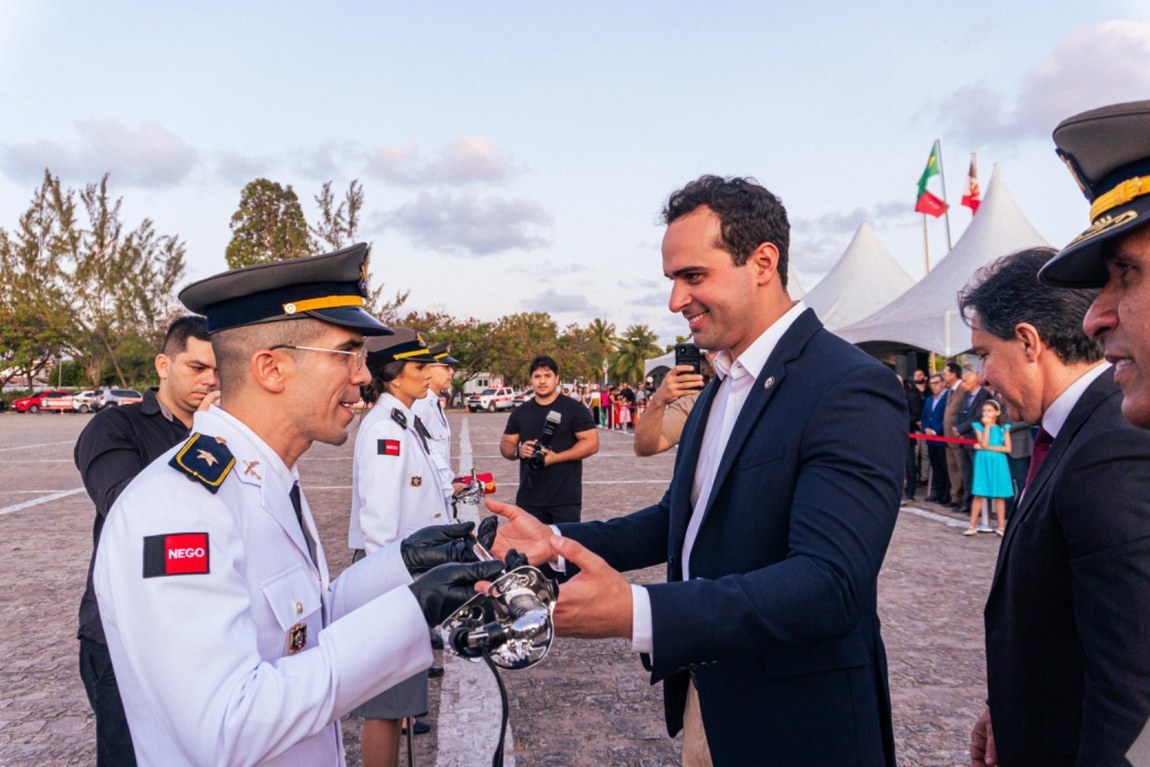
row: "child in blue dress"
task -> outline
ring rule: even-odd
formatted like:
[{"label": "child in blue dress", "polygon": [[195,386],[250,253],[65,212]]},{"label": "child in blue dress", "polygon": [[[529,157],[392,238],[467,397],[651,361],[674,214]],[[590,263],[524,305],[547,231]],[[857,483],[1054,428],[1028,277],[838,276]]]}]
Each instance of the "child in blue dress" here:
[{"label": "child in blue dress", "polygon": [[982,407],[981,422],[972,425],[978,436],[978,443],[975,448],[971,494],[973,498],[971,509],[970,526],[964,535],[976,535],[977,522],[981,514],[984,499],[993,500],[997,524],[996,535],[1004,536],[1006,499],[1013,497],[1013,487],[1008,458],[1011,449],[1010,426],[1002,424],[1001,406],[995,400],[988,400]]}]

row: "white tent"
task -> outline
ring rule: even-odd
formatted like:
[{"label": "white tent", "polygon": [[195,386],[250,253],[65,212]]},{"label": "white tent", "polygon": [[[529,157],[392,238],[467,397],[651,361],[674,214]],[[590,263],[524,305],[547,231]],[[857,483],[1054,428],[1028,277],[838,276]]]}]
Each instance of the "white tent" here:
[{"label": "white tent", "polygon": [[817,285],[805,295],[805,303],[815,311],[824,326],[833,331],[851,324],[874,313],[908,290],[915,281],[895,260],[868,222],[863,221],[859,226],[852,240],[838,261]]},{"label": "white tent", "polygon": [[978,270],[1002,256],[1023,248],[1049,245],[1022,214],[1001,178],[999,168],[996,164],[983,201],[976,216],[950,252],[920,281],[879,311],[835,332],[847,340],[872,352],[917,348],[951,356],[969,349],[969,332],[958,311],[956,296]]}]

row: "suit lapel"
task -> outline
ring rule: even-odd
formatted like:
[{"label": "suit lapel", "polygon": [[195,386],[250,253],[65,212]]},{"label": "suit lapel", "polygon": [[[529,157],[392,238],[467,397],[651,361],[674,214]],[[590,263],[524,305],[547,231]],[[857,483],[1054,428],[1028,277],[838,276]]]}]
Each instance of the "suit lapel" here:
[{"label": "suit lapel", "polygon": [[795,321],[781,338],[764,365],[751,389],[734,425],[729,439],[724,449],[704,512],[704,521],[709,514],[724,483],[744,445],[758,423],[763,412],[785,379],[787,364],[797,358],[813,334],[823,327],[812,309],[806,309]]},{"label": "suit lapel", "polygon": [[1097,409],[1115,389],[1112,374],[1105,372],[1090,384],[1072,409],[1058,436],[1051,445],[1048,454],[1040,466],[1008,526],[999,554],[998,563],[989,593],[993,593],[1000,579],[1007,553],[1014,542],[1019,525],[1027,519],[1038,505],[1039,499],[1045,497],[1044,488],[1055,474],[1061,461],[1078,433]]}]

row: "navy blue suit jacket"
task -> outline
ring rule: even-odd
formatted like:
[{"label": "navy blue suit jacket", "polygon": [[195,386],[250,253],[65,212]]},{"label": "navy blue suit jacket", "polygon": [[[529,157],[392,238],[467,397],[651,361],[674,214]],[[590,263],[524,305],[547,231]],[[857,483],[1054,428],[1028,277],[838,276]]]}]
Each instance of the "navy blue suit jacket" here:
[{"label": "navy blue suit jacket", "polygon": [[1121,415],[1122,396],[1110,370],[1093,381],[1075,405],[1008,524],[985,610],[988,700],[998,753],[1003,764],[1012,767],[1116,767],[1127,764],[1124,756],[1150,715],[1150,432],[1133,427]]},{"label": "navy blue suit jacket", "polygon": [[666,722],[672,736],[680,729],[689,674],[694,680],[715,765],[882,766],[895,764],[886,665],[876,609],[876,581],[898,513],[907,439],[905,397],[894,373],[825,329],[809,309],[783,335],[746,400],[722,457],[707,510],[692,551],[691,581],[682,581],[681,553],[691,511],[690,495],[701,444],[717,381],[704,389],[685,426],[671,485],[659,504],[610,521],[561,526],[562,533],[582,542],[621,571],[667,562],[669,583],[649,587],[653,624],[652,682],[665,681]]}]

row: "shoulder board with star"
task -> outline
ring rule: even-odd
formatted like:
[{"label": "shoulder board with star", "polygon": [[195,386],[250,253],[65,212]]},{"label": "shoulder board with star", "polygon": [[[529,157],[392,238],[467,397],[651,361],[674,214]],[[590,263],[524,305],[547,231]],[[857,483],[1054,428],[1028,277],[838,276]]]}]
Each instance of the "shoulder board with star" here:
[{"label": "shoulder board with star", "polygon": [[404,429],[407,429],[407,420],[405,414],[397,408],[392,408],[391,413],[391,418]]},{"label": "shoulder board with star", "polygon": [[204,435],[200,433],[193,433],[169,462],[170,466],[183,473],[191,480],[199,482],[211,492],[215,494],[235,464],[235,459],[223,439]]}]

